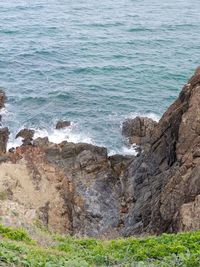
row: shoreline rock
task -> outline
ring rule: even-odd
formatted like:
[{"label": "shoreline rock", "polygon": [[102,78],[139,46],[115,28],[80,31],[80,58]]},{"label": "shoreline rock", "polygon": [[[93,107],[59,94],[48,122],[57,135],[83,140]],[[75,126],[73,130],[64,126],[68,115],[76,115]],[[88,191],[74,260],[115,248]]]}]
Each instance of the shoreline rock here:
[{"label": "shoreline rock", "polygon": [[151,134],[152,136],[154,130],[158,123],[150,118],[146,117],[137,117],[133,119],[128,119],[123,122],[122,129],[122,135],[128,138],[130,144],[134,144],[140,146],[141,146],[144,148],[149,145],[151,137]]},{"label": "shoreline rock", "polygon": [[64,129],[70,126],[71,126],[71,122],[69,121],[63,121],[61,120],[57,122],[56,127],[57,130]]},{"label": "shoreline rock", "polygon": [[15,138],[17,139],[17,138],[21,137],[22,139],[23,146],[24,145],[32,145],[34,135],[35,131],[30,129],[25,128],[25,129],[20,130],[16,136]]},{"label": "shoreline rock", "polygon": [[[200,191],[200,74],[198,70],[183,88],[175,102],[166,111],[158,123],[146,118],[139,117],[124,123],[123,133],[128,137],[132,137],[132,141],[137,142],[142,151],[137,157],[125,157],[120,155],[108,156],[106,148],[82,143],[75,144],[65,141],[59,144],[50,143],[48,138],[39,138],[33,141],[33,146],[25,144],[17,148],[14,152],[3,155],[0,167],[0,192],[9,192],[9,201],[20,204],[21,209],[27,213],[34,212],[34,219],[40,219],[48,229],[61,233],[75,235],[113,238],[121,236],[152,234],[159,234],[166,232],[188,231],[199,228],[200,209],[198,208]],[[5,147],[8,137],[8,129],[4,128],[0,134],[0,143],[1,149],[5,154]],[[23,135],[28,139],[32,138],[32,135]]]},{"label": "shoreline rock", "polygon": [[7,150],[7,144],[10,132],[9,131],[7,127],[5,128],[0,128],[0,155],[3,154],[5,154]]}]

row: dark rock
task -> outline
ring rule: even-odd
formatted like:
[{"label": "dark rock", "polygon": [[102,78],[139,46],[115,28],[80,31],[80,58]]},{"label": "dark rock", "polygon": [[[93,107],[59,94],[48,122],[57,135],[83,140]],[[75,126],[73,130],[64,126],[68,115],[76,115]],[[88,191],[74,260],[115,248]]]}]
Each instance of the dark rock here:
[{"label": "dark rock", "polygon": [[[200,82],[199,73],[196,73],[184,87],[176,100],[163,115],[158,124],[147,118],[138,118],[124,123],[123,134],[128,137],[135,139],[143,151],[136,157],[126,157],[119,155],[108,157],[106,149],[88,144],[81,143],[77,144],[71,143],[65,141],[60,144],[54,144],[44,140],[38,140],[34,146],[23,146],[17,149],[16,156],[18,163],[27,164],[28,171],[26,179],[37,180],[37,199],[41,193],[42,205],[37,204],[36,210],[40,206],[39,212],[41,220],[51,229],[67,234],[112,238],[119,236],[126,236],[142,234],[159,234],[165,232],[172,232],[199,229],[200,210],[199,206],[200,200]],[[45,192],[44,188],[48,188],[47,195],[43,196]],[[25,200],[29,205],[32,198]],[[9,155],[14,161],[16,155]],[[0,133],[1,140],[6,141]],[[40,192],[40,182],[42,190]]]},{"label": "dark rock", "polygon": [[6,96],[4,91],[1,89],[0,90],[0,108],[1,110],[4,106],[5,107]]},{"label": "dark rock", "polygon": [[153,132],[155,127],[157,126],[157,122],[156,122],[149,118],[145,117],[137,117],[133,119],[127,119],[123,124],[122,129],[122,133],[124,136],[129,138],[129,142],[130,144],[134,144],[144,146],[148,144],[149,144],[151,136]]},{"label": "dark rock", "polygon": [[0,163],[2,163],[6,162],[9,158],[10,157],[4,156],[0,156]]},{"label": "dark rock", "polygon": [[0,154],[6,153],[8,138],[9,138],[9,134],[10,134],[8,129],[7,127],[5,128],[1,128],[0,131]]},{"label": "dark rock", "polygon": [[71,124],[71,122],[69,121],[65,121],[59,120],[61,121],[58,121],[56,125],[56,129],[63,129],[70,126]]},{"label": "dark rock", "polygon": [[9,149],[8,152],[13,153],[15,152],[15,148],[13,147]]}]

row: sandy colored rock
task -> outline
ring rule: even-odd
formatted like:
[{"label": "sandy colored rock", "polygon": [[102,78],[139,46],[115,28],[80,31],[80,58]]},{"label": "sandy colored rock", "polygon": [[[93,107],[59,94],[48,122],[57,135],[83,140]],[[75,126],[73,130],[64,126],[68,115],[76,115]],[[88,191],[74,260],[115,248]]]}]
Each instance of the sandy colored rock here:
[{"label": "sandy colored rock", "polygon": [[0,131],[0,155],[6,153],[8,138],[9,138],[9,134],[10,134],[8,129],[7,127],[5,128],[1,128]]}]

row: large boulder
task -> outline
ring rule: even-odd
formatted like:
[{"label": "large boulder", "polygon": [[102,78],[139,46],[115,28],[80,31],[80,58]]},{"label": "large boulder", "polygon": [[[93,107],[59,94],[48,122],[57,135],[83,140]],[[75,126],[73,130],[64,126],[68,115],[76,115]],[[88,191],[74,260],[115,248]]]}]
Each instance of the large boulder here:
[{"label": "large boulder", "polygon": [[8,139],[9,137],[9,131],[7,127],[5,128],[1,128],[0,131],[0,154],[2,154],[6,153]]},{"label": "large boulder", "polygon": [[35,131],[34,130],[25,128],[25,129],[20,130],[16,136],[16,139],[20,137],[22,138],[22,141],[23,145],[31,145],[32,143]]},{"label": "large boulder", "polygon": [[71,122],[69,121],[65,121],[61,120],[57,122],[56,127],[57,130],[64,129],[70,126],[71,124]]},{"label": "large boulder", "polygon": [[123,122],[122,130],[122,134],[129,139],[129,143],[131,144],[135,144],[141,146],[145,146],[150,143],[150,139],[155,127],[157,126],[157,122],[147,117],[137,117],[133,119],[127,119],[127,120]]}]

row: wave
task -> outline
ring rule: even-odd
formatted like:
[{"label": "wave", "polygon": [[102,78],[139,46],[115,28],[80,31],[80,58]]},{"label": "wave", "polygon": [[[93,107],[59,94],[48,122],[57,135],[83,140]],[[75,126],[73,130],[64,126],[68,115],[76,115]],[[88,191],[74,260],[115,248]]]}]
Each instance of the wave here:
[{"label": "wave", "polygon": [[158,122],[159,122],[160,118],[160,117],[159,115],[152,112],[146,113],[142,113],[132,112],[134,113],[130,113],[127,117],[126,115],[126,119],[133,119],[138,116],[141,117],[146,117],[150,118],[155,121]]},{"label": "wave", "polygon": [[[62,141],[66,141],[74,143],[87,143],[95,145],[95,144],[92,138],[87,134],[82,133],[78,132],[76,123],[71,125],[73,126],[67,127],[69,128],[57,130],[52,128],[48,130],[43,128],[44,129],[38,128],[29,128],[35,131],[34,138],[34,139],[48,137],[48,138],[50,142],[58,144],[62,142]],[[22,140],[21,138],[15,139],[15,135],[13,133],[10,137],[7,147],[8,151],[11,148],[15,148],[21,145],[22,144]],[[21,127],[17,132],[18,132],[25,127]]]},{"label": "wave", "polygon": [[[64,141],[75,143],[88,143],[94,145],[107,147],[108,151],[108,156],[111,156],[115,154],[128,155],[133,156],[137,155],[136,147],[138,146],[134,145],[130,145],[127,140],[121,137],[116,144],[116,146],[108,143],[102,142],[100,143],[96,141],[95,135],[91,137],[91,132],[87,131],[87,133],[84,129],[80,129],[80,127],[77,123],[73,123],[70,127],[63,129],[58,130],[52,127],[48,129],[49,128],[36,128],[28,127],[29,128],[35,130],[34,139],[39,137],[43,138],[47,136],[50,142],[58,144]],[[119,118],[116,114],[109,117],[109,120],[112,121],[112,124],[119,127],[119,132],[116,131],[116,136],[121,134],[120,129],[124,120],[128,118],[134,118],[138,116],[143,116],[148,117],[158,122],[160,118],[157,114],[149,112],[151,113],[132,113],[127,116],[122,116],[124,117]],[[14,147],[15,148],[22,144],[22,138],[15,139],[16,134],[22,129],[27,127],[24,123],[15,133],[11,133],[7,147],[9,151],[9,149]],[[110,139],[110,143],[115,143],[115,136]],[[4,109],[0,111],[6,114],[8,110]],[[104,141],[106,140],[101,140]]]}]

